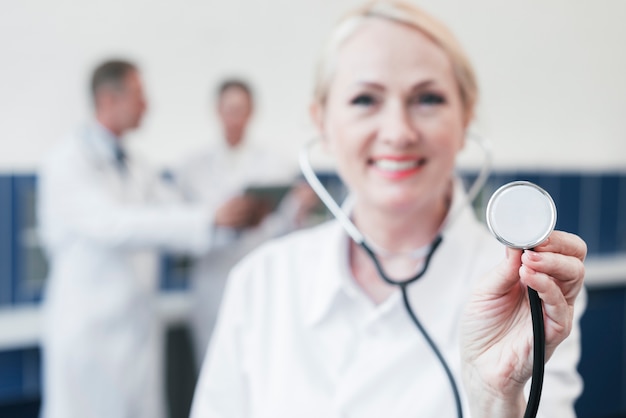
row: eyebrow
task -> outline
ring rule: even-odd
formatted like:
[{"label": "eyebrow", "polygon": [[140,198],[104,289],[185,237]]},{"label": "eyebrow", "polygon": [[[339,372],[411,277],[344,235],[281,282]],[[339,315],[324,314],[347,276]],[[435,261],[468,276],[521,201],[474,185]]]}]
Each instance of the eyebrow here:
[{"label": "eyebrow", "polygon": [[[363,86],[370,87],[380,90],[386,89],[384,85],[374,81],[362,80],[353,83],[354,86],[358,86],[363,87]],[[438,83],[433,79],[426,79],[412,86],[410,90],[413,91],[418,90],[425,87],[429,87]]]}]

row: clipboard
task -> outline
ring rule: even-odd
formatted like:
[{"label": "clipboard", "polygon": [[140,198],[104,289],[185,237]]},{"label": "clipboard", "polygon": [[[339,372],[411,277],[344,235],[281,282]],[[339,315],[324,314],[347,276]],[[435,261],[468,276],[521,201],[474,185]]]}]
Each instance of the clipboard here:
[{"label": "clipboard", "polygon": [[282,184],[278,185],[259,185],[249,186],[245,189],[244,194],[258,199],[264,203],[268,208],[270,212],[273,212],[291,189],[291,185]]}]

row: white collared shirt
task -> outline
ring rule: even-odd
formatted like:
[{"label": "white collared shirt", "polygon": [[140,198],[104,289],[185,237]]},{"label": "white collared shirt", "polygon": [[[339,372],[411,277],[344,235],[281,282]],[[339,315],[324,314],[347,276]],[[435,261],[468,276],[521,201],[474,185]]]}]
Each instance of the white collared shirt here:
[{"label": "white collared shirt", "polygon": [[[453,394],[441,365],[405,312],[399,290],[379,305],[374,304],[354,282],[348,266],[348,237],[338,223],[334,221],[310,230],[296,233],[266,245],[246,259],[232,272],[215,333],[198,383],[191,418],[270,418],[288,417],[361,418],[456,417]],[[470,209],[466,207],[449,226],[425,276],[409,287],[409,297],[415,312],[447,360],[464,398],[459,350],[459,321],[473,282],[499,262],[504,255],[504,249],[475,219]],[[578,320],[583,308],[577,311],[573,333],[559,348],[547,365],[540,414],[546,417],[574,417],[573,405],[583,386],[576,369],[580,353]],[[467,401],[463,398],[465,418],[469,416]],[[460,205],[457,191],[452,210]]]}]

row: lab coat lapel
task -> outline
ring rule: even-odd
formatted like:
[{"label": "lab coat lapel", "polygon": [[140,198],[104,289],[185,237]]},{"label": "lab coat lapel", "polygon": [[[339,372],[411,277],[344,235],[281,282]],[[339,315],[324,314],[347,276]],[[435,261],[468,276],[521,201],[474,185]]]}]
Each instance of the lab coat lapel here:
[{"label": "lab coat lapel", "polygon": [[130,177],[121,173],[116,163],[112,141],[116,139],[102,127],[93,121],[82,129],[76,139],[81,150],[84,156],[88,159],[90,164],[101,178],[104,187],[117,199],[121,201],[126,201],[128,197],[129,179],[124,177]]},{"label": "lab coat lapel", "polygon": [[[102,186],[106,188],[114,199],[121,204],[142,204],[147,202],[148,176],[147,172],[140,167],[138,163],[131,158],[127,158],[125,170],[121,171],[116,160],[113,141],[119,140],[95,122],[84,129],[78,139],[84,154],[90,161],[102,181]],[[156,284],[155,280],[158,272],[154,252],[150,250],[136,250],[127,255],[136,277],[143,279],[140,282],[145,291],[151,292]]]}]

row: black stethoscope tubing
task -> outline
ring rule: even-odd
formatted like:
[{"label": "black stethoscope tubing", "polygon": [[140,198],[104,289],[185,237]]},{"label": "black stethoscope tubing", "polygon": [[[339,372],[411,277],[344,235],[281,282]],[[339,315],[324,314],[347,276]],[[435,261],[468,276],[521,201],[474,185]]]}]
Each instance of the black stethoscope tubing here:
[{"label": "black stethoscope tubing", "polygon": [[425,257],[422,267],[415,275],[409,278],[401,280],[396,280],[389,277],[382,267],[376,255],[365,242],[359,244],[368,255],[373,262],[380,277],[389,284],[397,286],[401,289],[402,297],[405,308],[411,319],[429,345],[443,367],[453,392],[457,413],[457,417],[461,418],[463,417],[461,400],[459,390],[452,372],[443,355],[420,321],[412,308],[408,295],[407,289],[410,284],[420,279],[427,271],[432,257],[442,241],[442,236],[438,234],[431,244],[428,252]]}]

